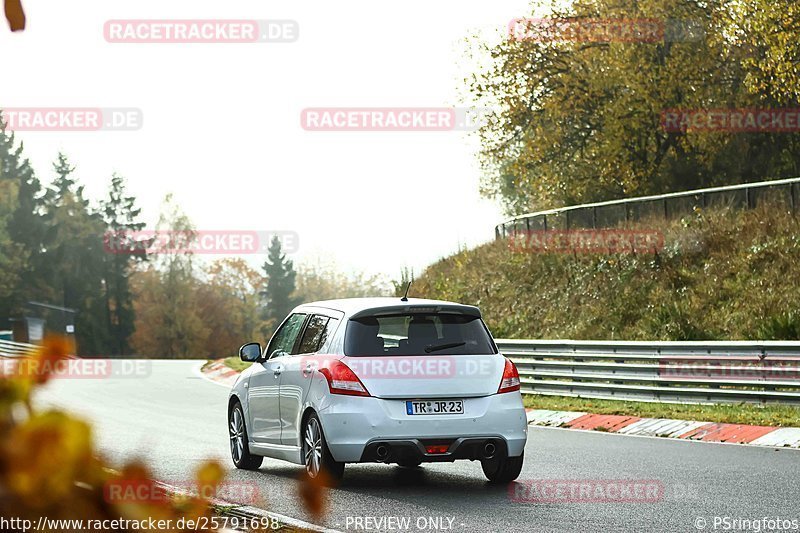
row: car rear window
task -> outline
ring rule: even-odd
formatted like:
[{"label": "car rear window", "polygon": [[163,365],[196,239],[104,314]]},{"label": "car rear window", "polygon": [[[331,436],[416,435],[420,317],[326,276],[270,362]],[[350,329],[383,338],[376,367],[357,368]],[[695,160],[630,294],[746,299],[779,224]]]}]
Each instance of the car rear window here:
[{"label": "car rear window", "polygon": [[410,355],[448,355],[493,354],[497,353],[488,331],[480,318],[466,315],[437,313],[439,314],[407,314],[372,317],[368,316],[349,320],[345,335],[345,354],[349,356]]}]

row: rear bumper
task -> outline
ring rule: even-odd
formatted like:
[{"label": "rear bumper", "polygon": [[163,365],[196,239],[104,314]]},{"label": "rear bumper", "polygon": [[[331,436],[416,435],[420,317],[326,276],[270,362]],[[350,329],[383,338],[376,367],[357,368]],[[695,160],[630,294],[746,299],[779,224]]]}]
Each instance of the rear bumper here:
[{"label": "rear bumper", "polygon": [[[520,393],[506,393],[477,398],[465,398],[464,403],[465,414],[461,415],[443,415],[411,416],[406,413],[404,400],[329,395],[326,407],[318,411],[329,449],[335,460],[343,462],[370,462],[374,461],[395,462],[399,460],[448,461],[459,459],[479,459],[485,457],[485,444],[492,443],[498,455],[515,457],[523,453],[527,437],[527,420]],[[449,444],[446,454],[427,454],[425,444],[440,442]],[[378,447],[385,444],[390,452],[389,458],[378,457]]]},{"label": "rear bumper", "polygon": [[447,462],[462,459],[474,460],[508,456],[508,448],[506,440],[501,437],[462,437],[446,443],[448,448],[446,453],[427,453],[425,440],[417,439],[377,439],[370,442],[365,446],[360,462],[382,462],[391,463],[403,461],[414,462]]}]

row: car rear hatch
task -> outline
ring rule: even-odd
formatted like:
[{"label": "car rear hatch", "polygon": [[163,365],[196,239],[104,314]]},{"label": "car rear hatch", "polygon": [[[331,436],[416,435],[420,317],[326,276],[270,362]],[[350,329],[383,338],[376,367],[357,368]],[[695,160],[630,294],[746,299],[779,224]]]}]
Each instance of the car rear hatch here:
[{"label": "car rear hatch", "polygon": [[364,311],[348,320],[345,336],[345,357],[341,360],[350,367],[372,396],[382,398],[406,399],[419,398],[464,398],[486,396],[496,393],[502,378],[506,359],[500,355],[477,309],[469,306],[452,305],[429,308],[406,306]]}]

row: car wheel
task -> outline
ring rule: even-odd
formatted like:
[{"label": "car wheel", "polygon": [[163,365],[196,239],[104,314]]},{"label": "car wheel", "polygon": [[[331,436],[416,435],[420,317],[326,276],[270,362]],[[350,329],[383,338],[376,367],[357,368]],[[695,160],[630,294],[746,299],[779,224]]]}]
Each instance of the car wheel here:
[{"label": "car wheel", "polygon": [[343,476],[344,468],[344,463],[335,461],[329,451],[321,424],[316,413],[312,413],[306,421],[303,431],[303,456],[306,469],[306,473],[308,477],[314,479],[322,475],[330,481],[337,481]]},{"label": "car wheel", "polygon": [[229,429],[231,456],[234,464],[238,469],[253,470],[257,470],[261,465],[264,457],[250,454],[247,443],[248,439],[243,411],[241,404],[237,402],[229,415]]},{"label": "car wheel", "polygon": [[524,454],[517,457],[508,457],[502,458],[498,457],[491,459],[485,459],[481,461],[483,471],[488,480],[493,483],[507,483],[517,479],[521,472],[524,459]]}]

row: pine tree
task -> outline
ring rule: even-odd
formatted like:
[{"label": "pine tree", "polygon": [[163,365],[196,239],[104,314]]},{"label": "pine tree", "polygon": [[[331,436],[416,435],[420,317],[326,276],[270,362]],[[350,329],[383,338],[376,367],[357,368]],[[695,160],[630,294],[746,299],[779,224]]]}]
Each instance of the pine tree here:
[{"label": "pine tree", "polygon": [[129,339],[135,330],[135,315],[133,305],[133,298],[129,282],[129,277],[135,262],[147,259],[144,250],[137,250],[135,232],[142,230],[145,224],[137,221],[141,211],[135,204],[136,200],[134,196],[127,196],[124,178],[114,174],[111,181],[108,198],[101,203],[101,213],[106,224],[105,243],[105,304],[106,320],[111,333],[112,353],[119,355],[128,354],[130,350]]},{"label": "pine tree", "polygon": [[266,275],[266,284],[261,293],[263,302],[262,319],[267,321],[267,329],[274,330],[297,303],[292,296],[295,290],[295,282],[296,274],[292,261],[287,259],[282,252],[281,241],[276,235],[272,240],[268,249],[268,257],[262,268]]},{"label": "pine tree", "polygon": [[17,147],[14,133],[8,133],[2,115],[0,115],[0,181],[2,187],[3,207],[5,211],[2,221],[5,256],[15,259],[0,266],[5,278],[15,280],[6,285],[7,289],[0,301],[0,317],[11,316],[19,313],[26,299],[44,299],[50,290],[40,282],[35,262],[35,257],[41,249],[45,231],[44,221],[42,217],[40,200],[41,186],[32,169],[29,162],[24,156],[22,142]]},{"label": "pine tree", "polygon": [[40,263],[40,274],[54,290],[54,296],[49,303],[76,309],[75,325],[79,354],[84,355],[107,355],[112,348],[110,326],[107,319],[104,290],[105,256],[103,241],[105,226],[102,215],[91,210],[88,200],[83,197],[83,188],[74,176],[75,167],[71,165],[64,154],[60,154],[54,166],[56,177],[44,196],[44,206],[47,231]]}]

